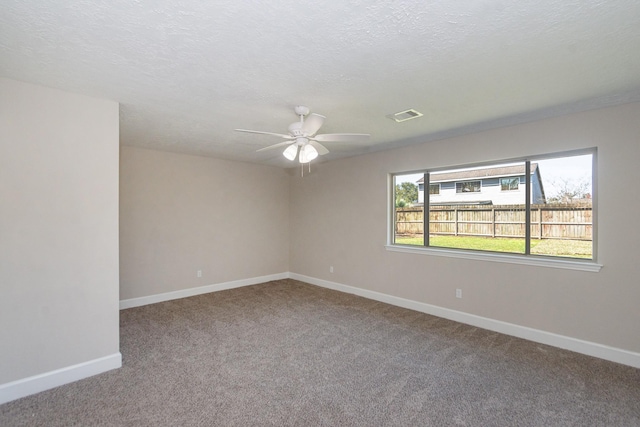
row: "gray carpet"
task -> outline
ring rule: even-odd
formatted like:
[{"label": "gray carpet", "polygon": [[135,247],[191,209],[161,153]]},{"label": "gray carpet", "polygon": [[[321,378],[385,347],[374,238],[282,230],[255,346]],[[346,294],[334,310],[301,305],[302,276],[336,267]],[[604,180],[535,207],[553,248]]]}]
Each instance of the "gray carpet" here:
[{"label": "gray carpet", "polygon": [[121,345],[123,368],[11,402],[0,406],[0,426],[15,426],[419,426],[640,426],[640,370],[472,327],[447,320],[290,280],[283,280],[121,311]]}]

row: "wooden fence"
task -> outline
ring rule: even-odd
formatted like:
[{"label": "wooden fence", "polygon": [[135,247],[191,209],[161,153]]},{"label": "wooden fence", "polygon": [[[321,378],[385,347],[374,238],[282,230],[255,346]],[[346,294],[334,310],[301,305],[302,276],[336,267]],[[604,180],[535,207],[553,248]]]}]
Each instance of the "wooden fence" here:
[{"label": "wooden fence", "polygon": [[[456,235],[495,237],[525,237],[525,209],[523,205],[474,205],[472,206],[431,206],[429,222],[431,235]],[[531,237],[539,239],[558,239],[593,240],[592,206],[544,205],[531,205]],[[396,208],[396,235],[423,235],[423,207],[418,207]]]}]

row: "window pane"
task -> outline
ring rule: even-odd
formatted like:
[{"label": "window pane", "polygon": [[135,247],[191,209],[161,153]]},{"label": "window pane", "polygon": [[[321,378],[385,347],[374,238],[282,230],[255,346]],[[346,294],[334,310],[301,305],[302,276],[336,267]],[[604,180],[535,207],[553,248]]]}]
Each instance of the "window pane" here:
[{"label": "window pane", "polygon": [[540,189],[531,206],[531,253],[539,255],[593,259],[592,186],[592,172],[593,154],[537,160],[531,163],[532,175],[536,174],[540,181],[533,181]]},{"label": "window pane", "polygon": [[[393,241],[397,244],[425,246],[435,247],[589,259],[594,259],[593,234],[593,165],[595,152],[583,155],[563,155],[536,159],[530,162],[499,163],[480,167],[470,167],[415,174],[401,174],[394,176],[394,220]],[[426,231],[424,205],[426,187],[428,187],[428,210]],[[525,171],[528,163],[531,170]]]},{"label": "window pane", "polygon": [[501,181],[501,190],[504,191],[509,191],[518,190],[520,178],[518,177],[512,177],[508,178],[501,178],[500,183]]},{"label": "window pane", "polygon": [[[525,163],[511,163],[472,168],[459,169],[435,172],[430,174],[430,181],[439,183],[440,192],[437,196],[429,195],[429,246],[490,251],[524,254],[525,250],[525,231],[526,227],[525,216],[525,186],[519,186],[520,180],[524,183]],[[512,189],[506,193],[502,191],[504,174],[510,175],[508,185]]]},{"label": "window pane", "polygon": [[458,193],[475,192],[480,192],[481,190],[481,181],[470,181],[468,182],[460,182],[456,183],[456,192]]},{"label": "window pane", "polygon": [[394,199],[395,203],[394,236],[394,244],[416,245],[423,246],[424,242],[423,235],[424,215],[424,174],[406,174],[394,176]]}]

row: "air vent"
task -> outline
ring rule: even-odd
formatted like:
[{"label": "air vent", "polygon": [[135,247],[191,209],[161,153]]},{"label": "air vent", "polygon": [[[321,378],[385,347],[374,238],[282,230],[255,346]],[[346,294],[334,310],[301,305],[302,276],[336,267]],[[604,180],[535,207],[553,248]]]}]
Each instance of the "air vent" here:
[{"label": "air vent", "polygon": [[413,109],[408,109],[410,110],[407,110],[392,114],[385,116],[397,122],[402,122],[419,117],[423,116],[423,114]]}]

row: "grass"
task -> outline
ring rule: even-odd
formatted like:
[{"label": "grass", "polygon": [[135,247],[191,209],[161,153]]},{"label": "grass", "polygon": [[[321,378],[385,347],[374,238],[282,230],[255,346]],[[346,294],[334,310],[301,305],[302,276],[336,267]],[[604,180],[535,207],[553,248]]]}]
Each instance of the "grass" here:
[{"label": "grass", "polygon": [[[488,251],[523,254],[524,252],[524,239],[512,238],[500,238],[469,236],[430,236],[429,240],[430,246],[447,248],[481,250]],[[537,240],[532,238],[531,245],[531,253],[540,255],[559,256],[590,259],[592,256],[592,242],[588,241],[561,240],[553,239]],[[423,237],[400,236],[396,236],[396,244],[423,246]]]}]

